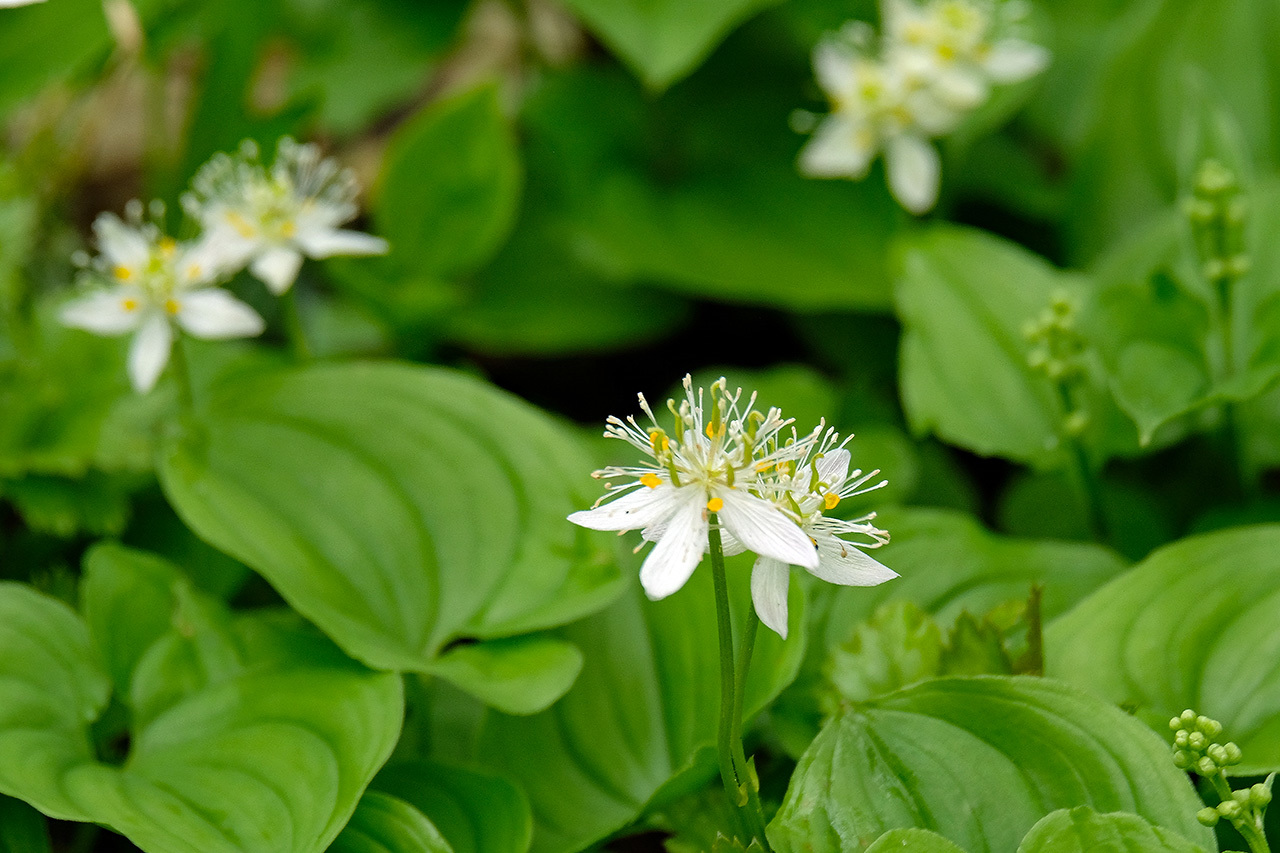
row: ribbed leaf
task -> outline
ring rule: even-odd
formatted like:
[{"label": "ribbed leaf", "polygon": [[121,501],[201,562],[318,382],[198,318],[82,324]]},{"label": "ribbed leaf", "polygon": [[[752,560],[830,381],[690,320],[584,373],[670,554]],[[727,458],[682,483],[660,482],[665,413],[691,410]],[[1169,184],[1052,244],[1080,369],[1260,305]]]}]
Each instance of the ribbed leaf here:
[{"label": "ribbed leaf", "polygon": [[367,791],[350,821],[330,848],[328,853],[454,853],[452,848],[428,818],[410,804],[391,795],[375,791]]},{"label": "ribbed leaf", "polygon": [[1204,849],[1165,829],[1153,826],[1138,815],[1121,812],[1100,814],[1086,806],[1056,811],[1042,819],[1031,829],[1018,848],[1018,853],[1133,853],[1204,853]]}]

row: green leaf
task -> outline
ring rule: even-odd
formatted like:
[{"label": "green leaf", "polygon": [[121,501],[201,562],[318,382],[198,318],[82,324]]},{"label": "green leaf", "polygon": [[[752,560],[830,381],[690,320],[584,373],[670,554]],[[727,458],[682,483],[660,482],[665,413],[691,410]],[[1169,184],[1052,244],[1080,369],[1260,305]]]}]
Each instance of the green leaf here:
[{"label": "green leaf", "polygon": [[260,617],[243,620],[238,638],[245,662],[242,670],[199,687],[135,731],[122,766],[103,763],[95,755],[89,727],[104,712],[111,694],[111,679],[101,667],[86,624],[67,606],[20,584],[0,583],[0,792],[23,799],[51,817],[110,825],[148,853],[233,853],[247,849],[318,853],[338,834],[356,807],[362,791],[395,745],[402,713],[402,688],[397,675],[373,673],[349,661],[326,641],[310,632],[274,626]]},{"label": "green leaf", "polygon": [[965,853],[965,851],[944,837],[933,832],[916,828],[890,830],[867,847],[867,853]]},{"label": "green leaf", "polygon": [[[660,802],[665,791],[685,785],[697,786],[715,773],[711,749],[715,740],[719,698],[716,631],[710,572],[704,566],[677,594],[658,602],[646,602],[637,588],[602,613],[560,630],[563,637],[585,650],[584,672],[566,696],[542,714],[522,718],[492,714],[481,734],[480,757],[487,765],[512,775],[528,793],[536,822],[532,849],[538,853],[581,850],[635,820],[651,803]],[[793,583],[791,601],[792,637],[787,642],[763,628],[757,641],[744,706],[748,718],[754,715],[792,679],[803,653],[801,587]],[[738,625],[749,605],[749,557],[729,559],[730,590]]]},{"label": "green leaf", "polygon": [[[1001,456],[1042,469],[1064,467],[1066,457],[1059,427],[1065,413],[1050,380],[1028,366],[1029,345],[1022,329],[1048,306],[1054,291],[1080,292],[1083,283],[1076,277],[1059,271],[1020,247],[978,231],[947,226],[933,228],[908,241],[896,296],[904,333],[901,350],[901,391],[908,420],[916,434],[934,433],[943,440],[987,456]],[[1086,406],[1094,426],[1084,439],[1103,456],[1137,444],[1132,428],[1115,433],[1106,415],[1106,401],[1094,392]]]},{"label": "green leaf", "polygon": [[1018,853],[1129,853],[1134,850],[1143,853],[1203,853],[1205,849],[1163,828],[1153,826],[1139,815],[1122,812],[1100,814],[1087,806],[1079,806],[1071,809],[1061,809],[1048,815],[1035,824],[1019,846]]},{"label": "green leaf", "polygon": [[871,698],[937,675],[941,672],[944,649],[941,630],[931,617],[910,602],[902,601],[883,605],[868,621],[858,624],[852,636],[845,642],[831,650],[826,670],[827,678],[843,698],[853,702],[863,702]]},{"label": "green leaf", "polygon": [[760,9],[776,4],[781,0],[566,0],[566,5],[583,18],[588,27],[616,52],[651,89],[661,90],[690,73],[729,31]]},{"label": "green leaf", "polygon": [[[372,363],[316,366],[237,377],[213,393],[196,434],[168,446],[160,474],[165,493],[188,525],[205,539],[264,575],[294,608],[321,627],[350,654],[377,668],[430,671],[441,650],[457,639],[506,637],[557,625],[597,609],[617,595],[621,585],[612,553],[600,540],[563,519],[592,500],[591,462],[577,436],[526,404],[475,379],[451,371],[405,365]],[[546,659],[564,683],[564,655]]]},{"label": "green leaf", "polygon": [[0,853],[50,853],[51,849],[46,821],[37,811],[21,801],[0,795]]},{"label": "green leaf", "polygon": [[497,87],[484,85],[432,105],[398,129],[386,156],[373,211],[378,230],[393,246],[388,261],[420,275],[448,277],[473,270],[489,258],[510,232],[518,206],[522,177],[514,135],[502,113]]},{"label": "green leaf", "polygon": [[329,849],[330,853],[454,853],[453,849],[427,817],[411,805],[391,795],[375,791],[366,791],[350,821]]},{"label": "green leaf", "polygon": [[1044,587],[1043,611],[1046,621],[1059,615],[1123,571],[1126,562],[1107,548],[1090,544],[1018,539],[988,533],[973,518],[957,512],[921,509],[884,511],[875,522],[891,533],[893,541],[875,552],[875,558],[899,573],[901,577],[873,588],[819,587],[830,595],[830,613],[825,632],[828,648],[849,638],[855,624],[868,618],[885,600],[910,600],[936,616],[944,627],[953,624],[963,610],[984,614],[1009,601],[1024,601],[1032,584]]},{"label": "green leaf", "polygon": [[1280,650],[1280,624],[1272,617],[1280,603],[1274,579],[1280,568],[1280,526],[1268,525],[1219,532],[1185,539],[1159,550],[1131,570],[1100,589],[1047,627],[1047,672],[1136,710],[1139,717],[1168,738],[1168,719],[1189,707],[1223,722],[1226,737],[1241,745],[1245,762],[1231,771],[1245,776],[1280,769],[1280,671],[1273,665]]},{"label": "green leaf", "polygon": [[[916,827],[936,831],[966,849],[980,851],[1012,850],[1040,817],[1057,808],[1088,804],[1109,811],[1127,809],[1213,849],[1213,834],[1194,820],[1200,802],[1186,777],[1171,765],[1166,746],[1139,723],[1107,703],[1058,682],[1032,677],[983,676],[930,680],[831,719],[799,762],[780,810],[769,826],[769,839],[777,853],[853,850],[893,828]],[[977,780],[982,784],[956,784],[960,780]]]},{"label": "green leaf", "polygon": [[374,780],[372,787],[392,794],[410,803],[430,818],[448,841],[455,853],[526,853],[532,837],[533,825],[529,802],[521,790],[504,777],[432,761],[396,762],[382,770]]},{"label": "green leaf", "polygon": [[171,629],[176,604],[174,587],[183,580],[174,565],[153,555],[109,543],[96,545],[86,553],[80,591],[82,611],[95,645],[101,653],[118,695],[127,696],[134,671],[148,649]]},{"label": "green leaf", "polygon": [[447,650],[430,665],[429,672],[450,681],[493,707],[510,714],[530,714],[539,712],[561,697],[571,686],[582,668],[582,653],[575,645],[546,636],[524,636],[481,643],[460,645]]}]

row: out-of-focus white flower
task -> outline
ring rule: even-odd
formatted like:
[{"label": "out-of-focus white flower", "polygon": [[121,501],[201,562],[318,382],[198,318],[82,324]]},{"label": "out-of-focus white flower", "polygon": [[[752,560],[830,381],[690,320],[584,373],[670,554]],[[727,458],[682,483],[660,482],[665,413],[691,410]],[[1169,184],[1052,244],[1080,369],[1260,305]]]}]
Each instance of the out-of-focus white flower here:
[{"label": "out-of-focus white flower", "polygon": [[660,427],[644,396],[639,396],[640,407],[652,424],[642,428],[634,419],[610,418],[604,435],[626,441],[648,457],[640,466],[604,468],[593,475],[609,482],[610,492],[592,509],[573,513],[568,520],[590,529],[618,531],[641,529],[646,539],[657,543],[640,568],[640,582],[651,599],[661,599],[681,589],[707,551],[710,515],[714,513],[727,538],[732,537],[729,550],[744,549],[787,563],[815,569],[820,561],[812,539],[776,504],[751,492],[760,466],[770,467],[800,457],[816,435],[787,444],[776,441],[780,431],[791,424],[776,408],[763,415],[754,409],[754,396],[740,406],[741,390],[728,394],[723,377],[705,392],[685,376],[686,399],[679,404],[667,402],[675,417],[674,433],[670,436]]},{"label": "out-of-focus white flower", "polygon": [[1001,12],[1009,6],[986,0],[931,0],[923,6],[912,0],[883,0],[884,37],[886,59],[929,86],[945,104],[956,110],[968,111],[978,107],[989,97],[991,84],[1009,84],[1019,82],[1040,72],[1049,62],[1049,53],[1043,46],[1002,34],[1007,27]]},{"label": "out-of-focus white flower", "polygon": [[850,46],[830,38],[818,44],[813,56],[816,76],[832,105],[832,113],[823,119],[800,156],[800,170],[811,177],[862,179],[876,156],[883,149],[890,188],[900,203],[911,212],[922,213],[933,207],[938,195],[940,168],[939,156],[928,138],[952,127],[958,115],[944,106],[931,92],[899,67],[869,58]]},{"label": "out-of-focus white flower", "polygon": [[324,156],[315,144],[301,144],[287,137],[280,141],[270,170],[261,162],[256,144],[246,141],[237,156],[217,154],[193,178],[193,191],[182,199],[186,211],[204,226],[206,238],[219,256],[222,266],[248,269],[277,295],[287,291],[296,279],[304,257],[323,258],[338,255],[369,255],[386,253],[388,246],[381,238],[340,227],[356,215],[357,186],[353,174]]},{"label": "out-of-focus white flower", "polygon": [[[834,509],[842,500],[883,487],[886,480],[867,485],[880,471],[849,470],[850,454],[835,431],[828,431],[821,442],[810,444],[805,455],[760,472],[757,489],[793,518],[812,539],[819,557],[817,566],[804,566],[813,575],[827,582],[849,586],[873,586],[897,577],[897,573],[867,555],[862,549],[878,548],[889,541],[888,533],[873,526],[874,513],[850,520],[826,517],[825,513]],[[787,597],[790,573],[786,561],[761,554],[753,567],[751,583],[754,608],[764,624],[785,638],[787,634]]]},{"label": "out-of-focus white flower", "polygon": [[0,8],[8,8],[20,6],[29,5],[40,2],[44,2],[44,0],[0,0]]},{"label": "out-of-focus white flower", "polygon": [[254,336],[262,332],[265,324],[256,312],[224,290],[213,286],[219,274],[216,254],[205,241],[180,243],[165,235],[155,223],[143,220],[141,203],[134,202],[129,205],[127,222],[110,213],[100,215],[93,225],[99,254],[92,262],[87,275],[99,288],[65,305],[59,317],[63,324],[107,336],[135,333],[128,356],[128,370],[134,388],[141,393],[151,390],[167,363],[172,345],[173,325],[198,338],[217,339]]},{"label": "out-of-focus white flower", "polygon": [[1006,35],[1009,4],[983,0],[930,0],[923,6],[912,0],[883,0],[884,33],[878,55],[868,54],[869,37],[827,36],[814,50],[815,75],[832,108],[801,153],[799,167],[808,177],[863,179],[877,154],[884,152],[888,183],[895,198],[907,211],[923,214],[936,205],[940,183],[940,158],[930,140],[953,131],[963,117],[989,99],[991,85],[1017,82],[1038,73],[1048,63],[1049,53],[1038,45]]}]

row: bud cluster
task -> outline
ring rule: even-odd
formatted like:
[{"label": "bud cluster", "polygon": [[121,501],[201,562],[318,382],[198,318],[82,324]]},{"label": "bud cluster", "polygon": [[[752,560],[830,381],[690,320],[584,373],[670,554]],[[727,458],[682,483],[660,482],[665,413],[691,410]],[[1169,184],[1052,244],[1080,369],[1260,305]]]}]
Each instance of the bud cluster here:
[{"label": "bud cluster", "polygon": [[1067,291],[1059,290],[1053,293],[1049,305],[1036,317],[1026,322],[1023,327],[1023,334],[1030,347],[1027,357],[1027,364],[1059,388],[1064,402],[1064,428],[1069,435],[1078,436],[1088,427],[1088,413],[1073,399],[1072,388],[1086,371],[1085,359],[1086,341],[1078,329],[1078,304]]},{"label": "bud cluster", "polygon": [[1265,838],[1263,824],[1266,809],[1272,798],[1273,773],[1265,782],[1232,791],[1225,778],[1226,769],[1241,763],[1242,755],[1240,748],[1233,742],[1219,743],[1223,727],[1219,722],[1188,709],[1170,720],[1170,728],[1174,731],[1173,760],[1178,769],[1193,771],[1211,781],[1221,801],[1216,805],[1203,808],[1197,814],[1197,819],[1203,826],[1214,827],[1222,819],[1228,820],[1250,843],[1251,848],[1257,849],[1253,839]]},{"label": "bud cluster", "polygon": [[1184,212],[1190,224],[1204,275],[1210,281],[1221,286],[1241,277],[1249,270],[1250,262],[1245,250],[1245,229],[1248,213],[1248,204],[1234,172],[1218,160],[1210,159],[1202,163],[1196,174],[1191,196],[1183,202]]}]

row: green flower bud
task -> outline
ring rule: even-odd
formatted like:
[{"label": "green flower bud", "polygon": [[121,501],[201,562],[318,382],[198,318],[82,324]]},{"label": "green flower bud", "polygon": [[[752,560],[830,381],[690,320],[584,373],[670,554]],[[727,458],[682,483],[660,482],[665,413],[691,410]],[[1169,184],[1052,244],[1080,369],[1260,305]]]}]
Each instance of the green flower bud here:
[{"label": "green flower bud", "polygon": [[1202,715],[1197,718],[1197,728],[1209,738],[1216,738],[1222,731],[1222,723]]},{"label": "green flower bud", "polygon": [[1270,787],[1263,783],[1256,783],[1249,789],[1250,799],[1253,806],[1260,808],[1267,806],[1271,802],[1272,794]]},{"label": "green flower bud", "polygon": [[1246,809],[1249,807],[1251,799],[1251,789],[1239,789],[1233,791],[1232,795],[1235,801],[1239,803],[1242,809]]},{"label": "green flower bud", "polygon": [[1189,770],[1194,764],[1196,760],[1193,754],[1185,750],[1179,750],[1174,752],[1173,757],[1173,762],[1178,769],[1183,770]]},{"label": "green flower bud", "polygon": [[1170,719],[1169,726],[1170,729],[1176,731],[1182,727],[1182,722],[1181,718],[1176,716]]},{"label": "green flower bud", "polygon": [[1220,816],[1234,821],[1240,818],[1243,814],[1243,810],[1239,802],[1234,799],[1222,801],[1217,807],[1217,811]]},{"label": "green flower bud", "polygon": [[1210,757],[1204,755],[1195,765],[1196,770],[1201,776],[1210,777],[1220,772],[1219,767]]},{"label": "green flower bud", "polygon": [[1206,753],[1218,766],[1225,766],[1228,762],[1228,754],[1225,748],[1218,744],[1212,744],[1207,747]]},{"label": "green flower bud", "polygon": [[1225,262],[1227,272],[1234,277],[1240,277],[1246,274],[1250,270],[1251,264],[1250,259],[1244,255],[1236,255]]},{"label": "green flower bud", "polygon": [[1203,267],[1203,274],[1210,279],[1218,279],[1223,277],[1226,272],[1226,265],[1222,259],[1213,258],[1205,261]]},{"label": "green flower bud", "polygon": [[1176,733],[1174,739],[1174,744],[1180,748],[1186,748],[1189,743],[1189,732],[1184,729],[1179,729]]},{"label": "green flower bud", "polygon": [[1082,409],[1077,409],[1067,415],[1064,421],[1064,430],[1070,436],[1079,438],[1087,429],[1090,421],[1088,413]]},{"label": "green flower bud", "polygon": [[1213,808],[1207,807],[1198,811],[1196,816],[1199,823],[1207,827],[1214,827],[1219,821],[1220,817],[1218,811]]},{"label": "green flower bud", "polygon": [[1239,764],[1242,759],[1242,753],[1239,747],[1233,742],[1229,742],[1224,746],[1227,756],[1226,765],[1232,765]]},{"label": "green flower bud", "polygon": [[1181,723],[1184,727],[1189,728],[1193,726],[1198,718],[1196,712],[1191,709],[1186,709],[1180,714]]},{"label": "green flower bud", "polygon": [[1188,735],[1188,742],[1190,747],[1198,751],[1204,750],[1209,744],[1208,740],[1202,732],[1198,731],[1194,731]]}]

